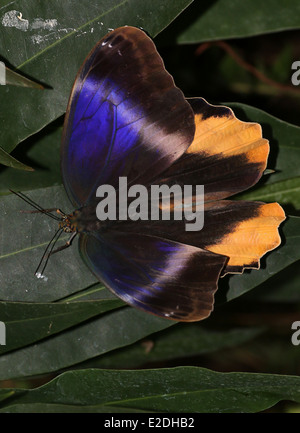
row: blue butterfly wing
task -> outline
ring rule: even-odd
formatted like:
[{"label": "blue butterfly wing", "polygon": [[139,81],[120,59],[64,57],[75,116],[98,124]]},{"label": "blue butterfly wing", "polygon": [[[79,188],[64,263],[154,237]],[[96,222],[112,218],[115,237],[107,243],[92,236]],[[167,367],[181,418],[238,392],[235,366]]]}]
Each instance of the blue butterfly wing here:
[{"label": "blue butterfly wing", "polygon": [[80,251],[85,262],[99,279],[115,294],[130,305],[158,316],[180,321],[197,321],[206,318],[211,312],[213,308],[214,296],[220,274],[227,260],[227,257],[187,245],[152,236],[111,231],[103,234],[85,235],[80,235]]},{"label": "blue butterfly wing", "polygon": [[71,201],[78,206],[85,204],[93,197],[98,186],[106,183],[117,187],[119,176],[126,176],[128,183],[147,184],[167,168],[183,154],[193,140],[195,128],[193,111],[180,90],[175,86],[172,78],[166,70],[152,40],[141,30],[131,27],[122,27],[111,32],[98,43],[85,60],[76,78],[68,105],[64,126],[61,153],[62,176],[65,187]]}]

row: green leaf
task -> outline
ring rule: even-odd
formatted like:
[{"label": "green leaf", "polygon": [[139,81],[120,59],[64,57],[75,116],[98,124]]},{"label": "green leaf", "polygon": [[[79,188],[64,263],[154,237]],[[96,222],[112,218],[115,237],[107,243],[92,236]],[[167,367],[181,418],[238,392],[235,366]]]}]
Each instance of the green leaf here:
[{"label": "green leaf", "polygon": [[16,390],[20,394],[15,396],[13,400],[3,400],[1,412],[34,412],[38,411],[53,412],[60,411],[93,412],[160,412],[187,413],[191,412],[210,413],[235,413],[246,412],[251,413],[264,410],[283,400],[291,400],[300,403],[300,378],[295,376],[289,376],[265,374],[235,373],[220,373],[197,367],[180,367],[171,369],[142,370],[134,371],[80,370],[67,372],[62,374],[47,384],[33,390]]},{"label": "green leaf", "polygon": [[269,279],[264,283],[256,289],[252,290],[249,294],[249,298],[252,300],[253,299],[257,302],[259,301],[277,303],[281,303],[298,304],[300,301],[300,293],[299,289],[300,285],[299,260],[298,260],[274,276]]},{"label": "green leaf", "polygon": [[291,205],[298,210],[300,207],[300,177],[294,177],[294,178],[282,181],[272,183],[258,187],[251,191],[241,194],[238,198],[245,200],[256,200],[260,201],[273,202],[277,201],[282,205]]},{"label": "green leaf", "polygon": [[3,124],[14,125],[13,129],[9,127],[1,130],[1,145],[6,152],[10,153],[18,143],[40,130],[65,112],[71,88],[78,70],[84,59],[96,42],[113,28],[125,25],[131,25],[144,28],[153,37],[169,24],[193,0],[174,0],[171,6],[169,0],[154,0],[150,2],[142,2],[138,0],[101,0],[91,5],[91,0],[83,0],[74,7],[74,2],[70,0],[65,0],[63,9],[59,0],[53,0],[38,3],[38,9],[36,0],[29,0],[25,2],[18,0],[1,8],[0,23],[1,27],[0,40],[0,46],[5,48],[5,52],[1,53],[10,65],[16,67],[30,78],[46,84],[48,88],[42,91],[30,89],[1,86],[0,91],[0,114]]},{"label": "green leaf", "polygon": [[6,67],[6,85],[13,85],[21,87],[27,87],[39,89],[43,89],[44,87],[38,83],[35,82],[25,77]]},{"label": "green leaf", "polygon": [[[220,0],[213,2],[206,0],[207,1],[196,2],[184,13],[182,18],[186,24],[178,37],[178,28],[176,31],[177,41],[181,43],[197,43],[205,41],[238,38],[291,29],[295,29],[300,27],[300,4],[292,0],[287,0],[279,5],[277,0],[266,0],[262,2],[258,0],[245,0],[241,2],[238,0],[231,0],[229,4],[227,0]],[[175,24],[171,26],[169,32],[173,28],[175,34]]]},{"label": "green leaf", "polygon": [[261,328],[234,328],[218,330],[204,328],[202,323],[179,324],[127,347],[110,352],[90,361],[83,363],[80,367],[86,368],[90,366],[101,368],[136,368],[152,363],[172,361],[177,363],[188,358],[216,352],[222,349],[235,347],[250,341],[265,331]]},{"label": "green leaf", "polygon": [[102,299],[104,300],[61,303],[51,303],[47,304],[33,303],[26,303],[0,302],[0,316],[6,327],[6,346],[0,346],[0,354],[22,347],[45,338],[51,337],[58,333],[93,317],[124,305],[123,301],[116,299]]},{"label": "green leaf", "polygon": [[[44,273],[44,278],[37,279],[34,273],[46,246],[57,227],[57,222],[42,214],[23,214],[19,210],[28,210],[29,206],[17,197],[10,195],[1,199],[1,227],[6,227],[1,240],[0,273],[0,300],[19,302],[42,303],[61,300],[67,297],[68,301],[86,299],[92,300],[99,299],[99,290],[103,299],[112,299],[110,292],[101,288],[88,291],[83,290],[98,282],[83,262],[75,245],[61,253],[55,254],[51,257]],[[134,342],[152,333],[170,326],[175,323],[127,308],[102,315],[83,323],[80,322],[94,315],[96,307],[91,303],[82,310],[83,316],[76,318],[72,314],[66,319],[73,327],[52,336],[36,345],[31,345],[1,356],[0,371],[1,378],[35,375],[58,370]],[[28,333],[23,326],[19,341],[7,339],[8,350],[14,345],[21,345],[28,343],[45,336],[50,323],[47,317],[43,317],[49,306],[36,305],[24,310],[24,314],[30,314],[30,309],[45,327],[32,333],[28,324]],[[47,189],[35,191],[29,196],[45,208],[59,207],[67,212],[71,209],[62,186]],[[67,326],[63,318],[59,316],[58,330]],[[68,307],[55,306],[59,309]],[[71,312],[74,307],[69,304]],[[26,357],[28,363],[23,361]]]},{"label": "green leaf", "polygon": [[[27,270],[33,267],[33,263],[39,259],[50,235],[49,230],[51,221],[41,214],[20,214],[19,210],[27,206],[15,196],[2,198],[1,205],[3,206],[1,214],[3,228],[9,220],[9,224],[3,235],[0,278],[0,287],[1,299],[7,299],[11,301],[44,302],[54,301],[81,291],[96,281],[82,261],[74,247],[52,257],[46,271],[46,279],[38,279]],[[52,371],[77,363],[133,342],[173,324],[136,311],[130,308],[126,308],[95,319],[86,324],[79,325],[80,319],[74,321],[76,328],[57,335],[40,343],[2,356],[0,374],[1,378],[35,375],[47,372],[49,365],[44,363],[45,353],[49,360]],[[268,256],[266,268],[239,276],[230,277],[228,299],[238,296],[261,283],[299,257],[299,236],[295,238],[300,228],[299,218],[293,217],[284,225],[285,245]],[[45,207],[52,207],[55,203],[64,209],[68,208],[65,194],[60,186],[46,190],[32,192],[31,197]],[[82,346],[75,345],[71,351],[62,351],[71,341],[85,341]],[[30,363],[23,364],[22,372],[19,368],[21,358],[31,359]],[[32,339],[45,337],[45,331],[32,335]],[[126,322],[126,329],[121,339],[117,338],[120,327],[124,329]],[[99,330],[108,329],[111,331],[103,335],[103,339],[99,337]],[[42,317],[42,312],[37,304],[36,311]],[[15,234],[15,242],[11,243],[11,233]],[[64,354],[57,359],[57,350]],[[24,217],[27,222],[26,231],[24,231]],[[94,292],[89,299],[97,298]],[[66,267],[61,263],[62,254]],[[24,341],[31,341],[28,334]],[[56,271],[63,266],[64,272]],[[26,285],[22,284],[26,274]],[[92,310],[87,307],[87,315]],[[139,330],[135,325],[139,320]],[[49,324],[46,317],[45,323]],[[146,325],[142,325],[146,319]]]},{"label": "green leaf", "polygon": [[4,400],[9,398],[15,394],[15,391],[12,390],[0,389],[0,402],[2,402]]},{"label": "green leaf", "polygon": [[22,170],[31,171],[33,171],[34,170],[30,167],[22,163],[7,153],[4,149],[0,147],[0,164],[2,164],[6,166]]},{"label": "green leaf", "polygon": [[34,171],[28,171],[20,170],[16,172],[7,168],[0,167],[0,194],[6,194],[11,189],[16,191],[20,190],[24,191],[39,188],[44,188],[55,185],[61,184],[60,161],[60,148],[62,129],[62,119],[58,119],[58,121],[54,122],[46,127],[41,131],[25,140],[13,153],[18,160],[23,160],[32,167]]},{"label": "green leaf", "polygon": [[15,378],[21,378],[54,372],[66,368],[111,351],[134,343],[147,336],[166,328],[172,326],[175,322],[153,316],[129,307],[125,307],[105,313],[99,317],[92,318],[75,326],[41,341],[37,344],[33,344],[11,352],[1,355],[0,370],[0,380],[5,380]]},{"label": "green leaf", "polygon": [[[100,297],[108,302],[114,298],[109,291],[98,285],[92,286],[90,290],[84,290],[97,281],[81,260],[75,245],[68,249],[51,257],[44,274],[46,278],[38,280],[34,275],[35,269],[49,240],[56,229],[58,223],[42,214],[24,214],[19,211],[31,208],[16,196],[10,195],[1,199],[0,225],[4,228],[1,246],[0,269],[0,298],[11,302],[0,304],[0,320],[8,320],[7,329],[7,347],[3,348],[0,366],[0,375],[1,379],[34,375],[58,370],[132,343],[159,330],[173,325],[175,323],[127,308],[111,312],[99,317],[99,303],[87,302],[87,300],[96,300]],[[62,187],[54,187],[27,193],[30,197],[45,208],[58,207],[67,212],[71,209]],[[62,300],[74,303],[45,305],[40,303]],[[6,349],[23,348],[4,355]],[[218,347],[216,336],[210,339]],[[114,300],[116,308],[121,304]],[[27,345],[39,340],[39,344]],[[14,233],[14,243],[10,242]],[[30,362],[20,361],[29,358]],[[89,322],[82,323],[89,318]]]},{"label": "green leaf", "polygon": [[[40,303],[56,301],[78,292],[96,283],[96,279],[82,261],[78,251],[76,238],[72,246],[61,253],[54,254],[50,259],[44,273],[46,278],[36,278],[35,271],[46,248],[58,227],[58,223],[46,215],[38,213],[22,213],[22,211],[32,211],[31,207],[14,194],[2,198],[0,205],[0,218],[3,229],[0,254],[0,299],[4,301],[41,302]],[[73,210],[62,187],[55,187],[36,191],[32,194],[27,195],[44,208],[59,208],[67,213]],[[69,239],[70,235],[64,234],[57,245],[62,245]]]}]

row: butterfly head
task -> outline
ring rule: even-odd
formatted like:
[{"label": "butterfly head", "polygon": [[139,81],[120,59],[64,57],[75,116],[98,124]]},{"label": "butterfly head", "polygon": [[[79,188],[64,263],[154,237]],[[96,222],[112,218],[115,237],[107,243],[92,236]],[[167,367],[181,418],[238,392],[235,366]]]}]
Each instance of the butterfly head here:
[{"label": "butterfly head", "polygon": [[59,210],[57,210],[57,213],[61,216],[61,220],[59,222],[59,229],[63,230],[66,233],[77,233],[78,231],[77,225],[76,222],[76,211],[75,211],[71,214],[66,214]]}]

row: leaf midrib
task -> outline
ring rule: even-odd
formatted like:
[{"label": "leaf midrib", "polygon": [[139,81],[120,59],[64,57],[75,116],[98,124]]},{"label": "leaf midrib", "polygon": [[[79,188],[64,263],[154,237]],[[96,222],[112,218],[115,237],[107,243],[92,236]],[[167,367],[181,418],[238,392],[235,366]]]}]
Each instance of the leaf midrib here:
[{"label": "leaf midrib", "polygon": [[[23,253],[34,249],[47,246],[49,244],[49,240],[45,242],[40,244],[30,246],[20,250],[5,254],[0,256],[0,260],[8,257],[13,256],[17,254]],[[61,242],[62,241],[69,239],[69,236],[64,236],[66,237],[61,237],[59,241]]]}]

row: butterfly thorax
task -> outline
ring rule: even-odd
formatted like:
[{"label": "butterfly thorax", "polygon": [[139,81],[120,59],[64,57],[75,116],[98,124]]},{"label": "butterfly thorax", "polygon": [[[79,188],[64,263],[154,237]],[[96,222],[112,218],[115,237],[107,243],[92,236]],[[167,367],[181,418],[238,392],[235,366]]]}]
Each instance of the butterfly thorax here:
[{"label": "butterfly thorax", "polygon": [[92,205],[87,205],[74,211],[73,213],[68,215],[60,222],[60,226],[65,232],[69,232],[88,233],[98,231],[106,226],[105,222],[99,221],[96,216],[96,207]]},{"label": "butterfly thorax", "polygon": [[63,230],[64,232],[69,233],[77,232],[78,231],[76,223],[75,214],[78,211],[75,211],[71,214],[67,215],[68,214],[65,214],[59,210],[56,211],[63,217],[59,223],[59,228]]}]

